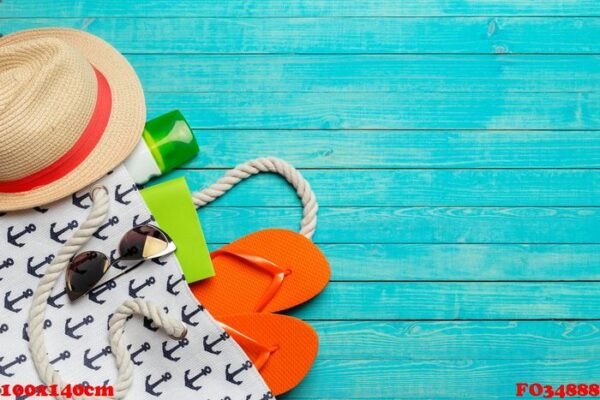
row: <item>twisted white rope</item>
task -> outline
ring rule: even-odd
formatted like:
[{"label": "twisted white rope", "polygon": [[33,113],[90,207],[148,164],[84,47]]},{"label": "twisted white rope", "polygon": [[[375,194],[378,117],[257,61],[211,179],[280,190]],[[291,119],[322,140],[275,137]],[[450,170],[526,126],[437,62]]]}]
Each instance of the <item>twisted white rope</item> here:
[{"label": "twisted white rope", "polygon": [[131,386],[133,382],[133,363],[127,349],[123,334],[123,329],[128,317],[135,314],[142,315],[151,319],[156,326],[162,327],[165,332],[174,339],[180,339],[186,336],[187,330],[181,322],[169,316],[159,307],[155,304],[149,301],[141,299],[132,299],[126,301],[119,307],[111,318],[109,325],[109,333],[112,352],[115,356],[119,372],[119,378],[114,387],[116,399],[124,397]]},{"label": "twisted white rope", "polygon": [[284,177],[295,189],[297,194],[302,201],[303,209],[303,215],[300,233],[310,239],[311,239],[316,229],[318,205],[315,195],[309,184],[299,171],[285,161],[275,157],[267,157],[251,160],[241,164],[226,172],[226,174],[210,186],[192,194],[193,200],[197,208],[199,208],[217,199],[241,181],[253,175],[263,172],[267,172],[276,173]]},{"label": "twisted white rope", "polygon": [[[29,347],[32,359],[42,382],[47,385],[57,385],[59,392],[66,387],[58,371],[53,368],[49,361],[43,328],[48,299],[57,281],[68,265],[70,260],[90,238],[97,229],[107,218],[109,207],[109,198],[108,191],[102,187],[93,188],[91,195],[93,203],[91,211],[86,220],[61,249],[40,280],[32,301],[28,319]],[[112,352],[116,358],[118,371],[118,377],[113,398],[118,399],[125,397],[133,381],[133,365],[123,340],[123,327],[127,317],[132,314],[141,314],[153,319],[156,325],[163,328],[170,336],[180,337],[186,334],[185,328],[181,322],[168,316],[157,306],[149,302],[140,299],[129,300],[119,307],[111,319],[109,332],[111,340]],[[86,399],[97,399],[94,397],[82,397]],[[61,395],[58,399],[65,399]]]}]

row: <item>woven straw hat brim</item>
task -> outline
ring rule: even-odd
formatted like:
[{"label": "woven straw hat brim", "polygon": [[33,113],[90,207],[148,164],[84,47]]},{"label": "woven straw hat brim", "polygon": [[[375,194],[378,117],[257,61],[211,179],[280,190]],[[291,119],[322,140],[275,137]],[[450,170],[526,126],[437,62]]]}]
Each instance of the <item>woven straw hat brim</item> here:
[{"label": "woven straw hat brim", "polygon": [[141,84],[131,65],[120,53],[105,41],[91,34],[79,30],[58,28],[51,28],[22,31],[0,38],[0,45],[38,38],[50,37],[61,39],[77,49],[87,58],[89,62],[105,76],[110,86],[112,95],[112,109],[109,121],[100,141],[84,161],[72,171],[60,179],[47,185],[26,192],[16,193],[0,193],[0,211],[10,211],[31,208],[47,204],[70,195],[97,181],[125,160],[140,140],[146,118],[146,110],[144,96]]}]

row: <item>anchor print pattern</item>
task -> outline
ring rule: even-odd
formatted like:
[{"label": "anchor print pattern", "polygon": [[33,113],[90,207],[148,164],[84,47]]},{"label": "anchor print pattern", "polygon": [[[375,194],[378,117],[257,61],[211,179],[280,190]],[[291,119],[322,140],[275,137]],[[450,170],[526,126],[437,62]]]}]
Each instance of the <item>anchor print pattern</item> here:
[{"label": "anchor print pattern", "polygon": [[77,330],[78,330],[84,326],[90,325],[94,322],[94,318],[92,315],[88,315],[79,323],[71,325],[72,318],[68,318],[65,322],[65,334],[68,336],[77,340],[81,339],[84,336],[81,334],[76,334]]},{"label": "anchor print pattern", "polygon": [[173,361],[178,361],[182,358],[174,355],[174,353],[178,350],[183,348],[189,345],[189,340],[186,338],[179,340],[177,344],[169,348],[168,347],[168,342],[166,341],[163,342],[162,345],[163,356],[167,359]]},{"label": "anchor print pattern", "polygon": [[40,268],[46,265],[51,263],[54,259],[55,255],[51,254],[45,257],[41,262],[38,262],[34,264],[34,257],[29,257],[28,261],[27,262],[27,272],[31,275],[40,279],[43,275],[37,272]]},{"label": "anchor print pattern", "polygon": [[130,352],[131,359],[134,364],[139,366],[143,364],[143,361],[138,360],[139,356],[143,353],[148,351],[151,349],[151,345],[147,342],[144,342],[140,347],[139,349],[135,351],[131,351],[132,347],[132,344],[127,347]]},{"label": "anchor print pattern", "polygon": [[185,281],[185,277],[183,274],[179,279],[175,280],[173,279],[174,275],[169,275],[167,282],[167,291],[173,295],[177,296],[180,292],[174,289],[180,284],[180,283]]},{"label": "anchor print pattern", "polygon": [[[148,318],[130,317],[125,326],[125,339],[136,377],[127,399],[186,398],[193,396],[204,399],[254,400],[261,399],[269,392],[259,375],[233,340],[217,325],[208,312],[191,297],[175,256],[166,256],[158,260],[147,261],[125,277],[110,280],[123,270],[141,263],[136,261],[120,261],[111,267],[99,286],[72,304],[66,293],[64,277],[60,278],[47,300],[48,305],[43,327],[47,340],[49,362],[64,375],[75,382],[86,382],[98,386],[110,376],[116,376],[116,369],[107,334],[111,315],[125,299],[147,297],[184,322],[188,328],[188,337],[178,340],[170,339]],[[0,218],[0,342],[0,380],[7,384],[27,382],[41,385],[29,354],[29,328],[26,323],[33,294],[45,272],[64,243],[75,233],[90,210],[92,202],[87,188],[63,200],[41,208],[6,214]],[[102,180],[111,195],[110,216],[81,251],[98,250],[110,256],[111,260],[118,258],[119,240],[133,226],[156,222],[143,203],[137,189],[123,168],[119,168]]]},{"label": "anchor print pattern", "polygon": [[50,226],[50,238],[55,241],[62,244],[66,243],[66,238],[63,238],[63,236],[66,236],[66,233],[73,230],[79,226],[78,222],[76,220],[72,220],[64,227],[60,229],[56,229],[57,223],[52,223]]},{"label": "anchor print pattern", "polygon": [[27,235],[36,231],[36,225],[32,224],[28,224],[28,225],[24,227],[22,231],[16,232],[14,226],[9,227],[7,231],[7,241],[14,246],[21,247],[25,246],[25,242],[19,241],[22,237]]},{"label": "anchor print pattern", "polygon": [[202,377],[205,376],[209,375],[212,371],[211,367],[207,366],[203,368],[201,372],[194,376],[191,376],[191,370],[189,370],[189,369],[185,371],[185,386],[195,391],[201,390],[202,386],[198,386],[194,383]]}]

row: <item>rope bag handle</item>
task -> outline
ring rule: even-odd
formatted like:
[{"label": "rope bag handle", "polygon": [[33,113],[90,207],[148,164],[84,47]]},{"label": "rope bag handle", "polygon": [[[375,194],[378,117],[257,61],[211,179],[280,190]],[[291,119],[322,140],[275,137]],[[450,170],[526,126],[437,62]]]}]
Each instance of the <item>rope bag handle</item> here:
[{"label": "rope bag handle", "polygon": [[268,172],[278,174],[287,180],[294,188],[302,203],[303,209],[303,216],[300,226],[300,233],[309,239],[311,239],[315,232],[317,223],[318,204],[314,193],[308,182],[297,169],[287,162],[281,159],[274,157],[259,158],[240,164],[226,172],[224,176],[219,179],[213,184],[199,191],[192,193],[193,201],[198,209],[210,203],[223,195],[241,181],[262,172]]}]

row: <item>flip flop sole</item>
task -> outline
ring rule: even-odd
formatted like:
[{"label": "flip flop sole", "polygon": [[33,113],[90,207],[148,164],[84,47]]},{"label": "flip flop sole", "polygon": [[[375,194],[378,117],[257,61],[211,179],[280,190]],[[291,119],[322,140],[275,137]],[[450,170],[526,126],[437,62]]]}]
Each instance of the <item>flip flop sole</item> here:
[{"label": "flip flop sole", "polygon": [[[254,340],[266,348],[276,349],[270,355],[259,370],[261,375],[272,392],[276,396],[286,392],[297,386],[308,373],[316,358],[318,351],[318,336],[311,326],[301,320],[288,316],[275,314],[253,313],[254,314],[236,315],[224,317],[216,317],[220,322]],[[261,351],[238,340],[239,344],[254,364],[260,363]],[[231,334],[235,340],[235,334]]]},{"label": "flip flop sole", "polygon": [[[256,312],[275,312],[288,309],[310,300],[323,290],[330,278],[330,270],[326,258],[314,243],[296,232],[280,229],[269,229],[252,233],[225,246],[220,250],[221,254],[213,258],[216,276],[190,285],[195,297],[214,315],[225,315]],[[230,255],[226,253],[243,254],[266,260],[289,272],[263,308],[259,307],[274,279],[273,275],[242,258]]]}]

